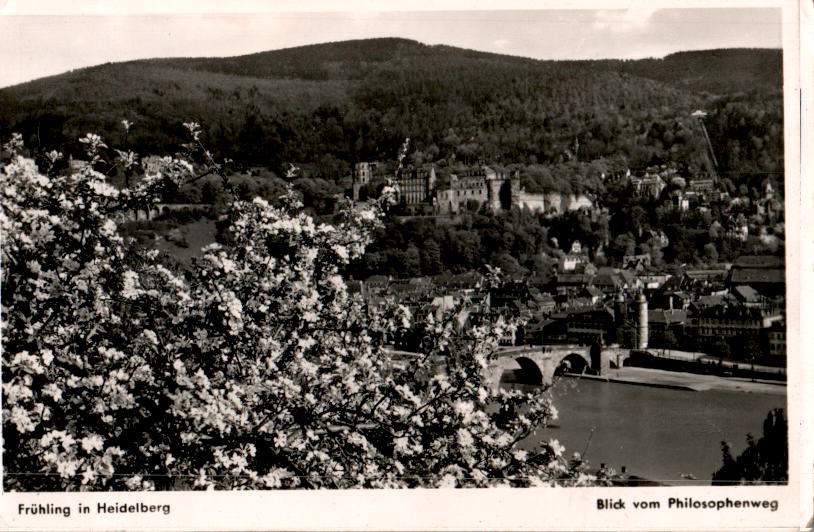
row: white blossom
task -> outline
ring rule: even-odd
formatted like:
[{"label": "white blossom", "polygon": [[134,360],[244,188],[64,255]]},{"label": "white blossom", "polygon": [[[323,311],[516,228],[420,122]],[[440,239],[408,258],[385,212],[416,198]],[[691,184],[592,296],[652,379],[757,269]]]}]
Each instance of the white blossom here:
[{"label": "white blossom", "polygon": [[103,440],[100,436],[96,434],[91,435],[86,437],[81,440],[81,445],[83,449],[90,452],[95,451],[101,450],[103,445]]},{"label": "white blossom", "polygon": [[[141,158],[146,173],[131,190],[119,190],[91,168],[104,157],[102,137],[89,134],[80,140],[94,160],[72,176],[42,175],[31,160],[15,155],[0,169],[0,230],[4,236],[2,264],[16,264],[15,293],[3,291],[4,345],[3,429],[16,434],[8,451],[41,473],[48,489],[156,490],[152,475],[168,475],[172,486],[187,489],[257,489],[311,487],[414,487],[566,484],[592,481],[569,470],[560,444],[548,443],[553,459],[546,466],[524,464],[530,453],[516,448],[516,436],[550,420],[557,412],[538,394],[492,389],[482,379],[502,327],[486,324],[470,329],[447,326],[449,316],[413,315],[407,307],[389,303],[369,310],[358,296],[348,293],[338,263],[361,257],[384,207],[375,204],[360,210],[347,203],[336,225],[316,224],[291,188],[278,204],[262,199],[232,202],[228,216],[231,243],[206,246],[200,259],[181,274],[163,265],[158,251],[133,251],[117,232],[131,202],[145,206],[160,199],[163,186],[178,186],[196,175],[196,165],[175,157]],[[427,329],[426,355],[393,363],[383,341],[416,325]],[[495,411],[524,399],[526,410],[498,424]],[[200,147],[201,126],[193,122],[185,123],[207,165],[205,171],[219,172]],[[13,489],[29,490],[32,479],[12,479]],[[269,242],[285,249],[278,256],[268,257]],[[122,161],[137,161],[136,153],[117,152]],[[157,414],[155,397],[167,398]]]}]

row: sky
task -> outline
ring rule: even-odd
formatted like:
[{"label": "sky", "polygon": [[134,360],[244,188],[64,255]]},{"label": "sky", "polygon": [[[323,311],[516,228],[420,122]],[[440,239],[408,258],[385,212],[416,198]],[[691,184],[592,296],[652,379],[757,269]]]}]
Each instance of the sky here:
[{"label": "sky", "polygon": [[[781,48],[782,42],[781,10],[759,2],[746,3],[747,7],[685,8],[652,8],[653,3],[630,0],[604,5],[607,9],[586,8],[584,2],[530,2],[526,0],[484,0],[475,4],[469,0],[418,0],[411,3],[412,11],[398,10],[405,2],[380,1],[332,2],[313,0],[280,0],[274,4],[246,1],[226,3],[209,0],[162,2],[143,0],[118,1],[80,0],[57,2],[50,0],[0,0],[0,88],[77,68],[109,62],[158,57],[231,56],[309,44],[376,37],[403,37],[429,44],[443,44],[484,51],[542,59],[584,59],[660,57],[676,51],[731,47]],[[529,9],[540,5],[574,7],[578,9]],[[177,12],[166,12],[169,4]],[[340,4],[345,11],[332,10]],[[634,7],[620,10],[619,5]],[[230,13],[221,13],[227,5]],[[733,2],[716,2],[728,6]]]}]

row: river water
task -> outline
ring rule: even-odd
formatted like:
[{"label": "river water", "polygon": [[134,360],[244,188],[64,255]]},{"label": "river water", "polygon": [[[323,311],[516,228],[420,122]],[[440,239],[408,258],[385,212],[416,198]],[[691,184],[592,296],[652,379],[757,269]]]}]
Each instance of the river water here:
[{"label": "river water", "polygon": [[571,378],[558,379],[552,390],[555,405],[560,415],[556,427],[541,429],[531,440],[555,438],[565,446],[567,455],[579,451],[590,464],[590,470],[597,470],[602,462],[618,472],[625,465],[629,474],[668,484],[683,484],[682,475],[693,475],[701,483],[709,483],[713,474],[722,464],[720,441],[729,441],[735,456],[746,447],[746,434],[750,432],[757,438],[761,436],[763,421],[770,409],[786,407],[786,395],[712,390],[699,392]]}]

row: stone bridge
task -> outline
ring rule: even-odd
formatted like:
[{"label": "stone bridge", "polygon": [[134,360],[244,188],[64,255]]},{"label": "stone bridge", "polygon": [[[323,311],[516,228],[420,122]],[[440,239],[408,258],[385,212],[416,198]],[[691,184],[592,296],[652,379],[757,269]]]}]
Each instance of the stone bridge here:
[{"label": "stone bridge", "polygon": [[[551,384],[555,376],[565,372],[580,374],[586,372],[597,375],[605,373],[611,368],[621,367],[630,354],[630,349],[566,344],[507,347],[500,347],[496,359],[489,367],[490,382],[494,388],[499,387],[502,380],[508,376],[510,380],[530,384]],[[395,367],[400,365],[399,359],[418,356],[414,353],[390,349]]]},{"label": "stone bridge", "polygon": [[623,348],[562,344],[551,344],[553,345],[503,347],[499,350],[497,359],[490,368],[491,378],[494,387],[498,387],[507,373],[512,374],[513,380],[530,384],[551,384],[554,376],[565,372],[576,373],[587,372],[598,375],[605,373],[611,368],[621,367],[631,351]]},{"label": "stone bridge", "polygon": [[203,203],[156,203],[148,210],[142,209],[135,211],[132,215],[133,219],[138,220],[152,220],[158,216],[167,214],[171,212],[177,212],[186,210],[193,211],[210,209],[213,204]]}]

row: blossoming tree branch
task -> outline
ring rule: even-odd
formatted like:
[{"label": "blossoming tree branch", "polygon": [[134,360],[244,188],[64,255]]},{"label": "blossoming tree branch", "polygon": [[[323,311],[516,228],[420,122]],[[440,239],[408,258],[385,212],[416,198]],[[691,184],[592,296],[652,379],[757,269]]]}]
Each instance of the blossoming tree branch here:
[{"label": "blossoming tree branch", "polygon": [[[579,485],[597,481],[567,459],[562,448],[554,439],[524,450],[519,445],[534,431],[557,416],[546,393],[492,388],[487,380],[488,366],[506,324],[488,322],[461,329],[454,309],[442,315],[413,316],[401,305],[370,306],[348,292],[341,273],[343,265],[361,256],[388,200],[364,208],[346,204],[336,225],[318,224],[305,213],[292,190],[276,205],[260,199],[230,203],[228,245],[210,244],[189,270],[179,272],[163,264],[157,251],[141,249],[120,235],[117,227],[132,212],[156,204],[163,191],[210,173],[223,177],[222,168],[203,147],[199,125],[188,123],[191,139],[186,156],[167,157],[143,170],[135,153],[109,149],[100,137],[90,134],[81,140],[88,158],[73,174],[54,170],[62,154],[50,152],[35,165],[17,135],[4,145],[0,175],[2,246],[3,419],[4,486],[8,490],[94,490],[221,489]],[[421,331],[421,353],[395,365],[384,343],[409,329]],[[115,187],[96,169],[100,161],[121,166],[129,177],[125,187]]]}]

